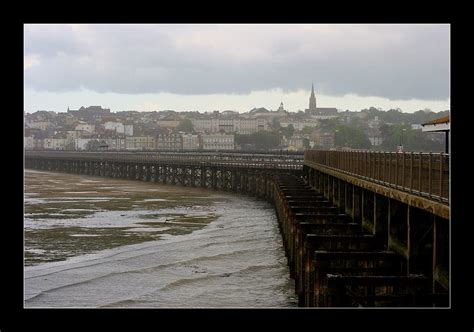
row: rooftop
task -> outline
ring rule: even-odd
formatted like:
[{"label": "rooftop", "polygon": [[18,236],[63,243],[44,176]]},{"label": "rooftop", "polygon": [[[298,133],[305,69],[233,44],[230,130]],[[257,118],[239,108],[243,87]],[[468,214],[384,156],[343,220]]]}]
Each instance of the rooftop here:
[{"label": "rooftop", "polygon": [[432,121],[422,124],[421,124],[423,133],[424,132],[448,132],[450,129],[450,123],[449,116],[445,116],[440,118],[434,119]]},{"label": "rooftop", "polygon": [[432,120],[432,121],[422,124],[421,124],[422,126],[427,125],[432,125],[444,123],[450,123],[449,116],[444,116],[446,117],[437,118]]}]

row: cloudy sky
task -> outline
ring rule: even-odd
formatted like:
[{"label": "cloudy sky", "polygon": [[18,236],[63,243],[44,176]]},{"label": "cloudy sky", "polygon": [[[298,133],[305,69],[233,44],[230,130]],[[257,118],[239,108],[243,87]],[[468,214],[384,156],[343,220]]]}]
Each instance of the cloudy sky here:
[{"label": "cloudy sky", "polygon": [[450,25],[253,25],[243,24],[237,25],[24,25],[24,109],[29,113],[37,110],[64,111],[90,105],[101,105],[115,111],[129,110],[146,111],[171,109],[179,111],[192,110],[206,111],[225,110],[247,111],[257,106],[275,110],[282,101],[286,109],[292,111],[303,110],[308,107],[311,85],[314,81],[318,107],[335,107],[341,110],[358,110],[372,106],[384,109],[398,108],[407,113],[427,108],[436,111],[450,110]]}]

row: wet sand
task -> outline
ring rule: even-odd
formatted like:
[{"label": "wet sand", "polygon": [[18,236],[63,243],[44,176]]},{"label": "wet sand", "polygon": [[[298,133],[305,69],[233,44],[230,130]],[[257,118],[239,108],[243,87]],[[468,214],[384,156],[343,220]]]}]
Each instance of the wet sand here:
[{"label": "wet sand", "polygon": [[25,266],[32,265],[44,262],[59,261],[72,257],[115,247],[160,239],[164,236],[188,234],[206,225],[219,217],[212,205],[222,199],[217,195],[201,189],[159,185],[123,180],[96,178],[86,176],[25,170]]}]

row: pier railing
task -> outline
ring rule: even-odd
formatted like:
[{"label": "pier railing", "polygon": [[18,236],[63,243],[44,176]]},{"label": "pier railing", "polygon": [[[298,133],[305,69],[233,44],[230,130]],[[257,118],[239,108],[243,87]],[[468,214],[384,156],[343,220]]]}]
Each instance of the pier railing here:
[{"label": "pier railing", "polygon": [[236,153],[204,152],[189,153],[169,152],[118,152],[114,153],[108,152],[78,152],[56,151],[25,151],[25,157],[30,158],[39,158],[89,161],[126,162],[155,163],[164,163],[194,166],[213,166],[230,167],[253,168],[276,169],[301,170],[303,165],[303,155],[267,154],[244,153],[240,154]]},{"label": "pier railing", "polygon": [[324,151],[308,150],[305,152],[304,163],[309,166],[313,164],[322,166],[350,175],[390,187],[409,192],[414,194],[443,202],[449,204],[449,155],[444,153],[394,152],[362,151]]}]

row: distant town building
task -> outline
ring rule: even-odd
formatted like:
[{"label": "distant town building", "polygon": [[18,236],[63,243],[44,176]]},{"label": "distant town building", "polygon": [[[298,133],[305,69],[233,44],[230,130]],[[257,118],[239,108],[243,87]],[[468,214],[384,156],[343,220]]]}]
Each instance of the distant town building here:
[{"label": "distant town building", "polygon": [[118,134],[123,134],[125,133],[125,129],[124,124],[120,122],[115,122],[109,121],[104,123],[104,128],[107,130],[112,130],[116,132]]},{"label": "distant town building", "polygon": [[221,132],[230,133],[234,132],[234,120],[232,119],[216,119],[217,121],[218,128],[218,132]]},{"label": "distant town building", "polygon": [[70,130],[71,131],[66,131],[66,138],[74,140],[74,139],[81,138],[82,136],[82,131]]},{"label": "distant town building", "polygon": [[216,134],[205,134],[201,136],[202,142],[202,146],[203,150],[233,150],[234,148],[234,135]]},{"label": "distant town building", "polygon": [[235,111],[230,110],[226,110],[222,112],[222,116],[232,118],[237,118],[239,115],[239,113]]},{"label": "distant town building", "polygon": [[259,131],[266,130],[268,130],[268,123],[266,119],[262,118],[257,118],[253,119],[234,119],[234,132],[240,134],[250,134],[255,133]]},{"label": "distant town building", "polygon": [[58,113],[57,118],[57,122],[66,125],[72,125],[76,120],[74,116],[69,113],[64,112],[62,113]]},{"label": "distant town building", "polygon": [[94,139],[92,138],[76,138],[78,139],[74,139],[74,145],[76,150],[86,150],[88,142]]},{"label": "distant town building", "polygon": [[43,139],[39,138],[35,138],[34,143],[34,149],[37,150],[42,150],[43,148]]},{"label": "distant town building", "polygon": [[205,132],[210,133],[215,133],[219,132],[219,119],[213,118],[207,118],[205,119],[192,119],[191,121],[196,132],[205,133]]},{"label": "distant town building", "polygon": [[295,134],[291,137],[287,139],[284,135],[281,140],[280,144],[283,149],[290,151],[295,151],[302,150],[305,148],[304,141],[305,139],[309,141],[307,142],[310,143],[310,141],[309,137],[305,135]]},{"label": "distant town building", "polygon": [[31,114],[28,114],[24,117],[26,117],[25,121],[26,123],[31,122],[37,122],[48,121],[48,122],[52,121],[56,117],[56,113],[52,111],[39,110]]},{"label": "distant town building", "polygon": [[64,150],[66,145],[66,139],[50,138],[45,138],[43,141],[43,147],[44,149],[57,150]]},{"label": "distant town building", "polygon": [[177,115],[173,114],[170,114],[164,118],[155,122],[157,125],[163,128],[168,128],[172,129],[176,128],[179,124],[181,122],[182,118]]},{"label": "distant town building", "polygon": [[76,125],[75,128],[76,131],[84,131],[90,133],[94,133],[95,127],[95,125],[94,124],[84,123],[80,123]]},{"label": "distant town building", "polygon": [[127,136],[133,136],[134,132],[134,127],[133,123],[125,123],[124,126],[124,134]]},{"label": "distant town building", "polygon": [[367,123],[369,127],[369,128],[376,129],[374,128],[379,128],[380,126],[380,121],[378,116],[375,116],[374,119],[368,121]]},{"label": "distant town building", "polygon": [[279,111],[270,111],[264,108],[255,108],[251,110],[246,114],[241,114],[238,116],[242,119],[243,118],[251,119],[249,118],[260,118],[264,119],[268,122],[272,122],[274,118],[275,119],[281,118],[283,117],[287,117],[289,113],[285,110]]},{"label": "distant town building", "polygon": [[317,106],[316,99],[314,91],[314,84],[312,84],[312,88],[311,93],[309,100],[309,104],[308,113],[313,114],[317,112]]},{"label": "distant town building", "polygon": [[77,110],[73,110],[67,109],[67,113],[69,113],[77,118],[82,119],[87,121],[92,120],[101,120],[102,116],[110,116],[110,109],[104,109],[100,106],[90,106],[86,108],[82,106],[81,108]]},{"label": "distant town building", "polygon": [[282,101],[278,109],[277,108],[277,112],[285,112],[284,105],[283,107],[283,103]]},{"label": "distant town building", "polygon": [[292,147],[293,147],[297,149],[302,149],[303,147],[303,137],[299,135],[293,135],[293,136],[289,138],[287,143],[289,148]]},{"label": "distant town building", "polygon": [[182,148],[186,150],[196,150],[200,148],[200,140],[198,135],[192,134],[182,134]]},{"label": "distant town building", "polygon": [[171,150],[179,150],[183,148],[182,137],[181,135],[177,134],[160,134],[156,136],[156,149]]},{"label": "distant town building", "polygon": [[116,137],[114,138],[109,138],[105,139],[105,144],[107,145],[107,149],[110,150],[122,150],[126,149],[126,138],[124,137]]},{"label": "distant town building", "polygon": [[367,133],[368,138],[372,146],[377,147],[375,146],[380,146],[383,142],[382,134],[378,128],[370,129]]},{"label": "distant town building", "polygon": [[318,130],[314,132],[313,132],[311,136],[311,138],[314,143],[314,148],[321,149],[329,149],[334,148],[335,144],[335,135],[333,132]]},{"label": "distant town building", "polygon": [[383,142],[383,140],[381,136],[368,136],[368,138],[372,146],[380,146]]},{"label": "distant town building", "polygon": [[30,128],[36,128],[44,131],[51,127],[52,127],[52,123],[48,121],[40,121],[36,122],[31,122],[26,125]]},{"label": "distant town building", "polygon": [[24,137],[24,146],[25,150],[33,150],[35,147],[35,141],[33,136],[27,136],[29,137]]},{"label": "distant town building", "polygon": [[250,134],[257,132],[261,130],[268,130],[268,121],[263,118],[251,118],[253,119],[235,118],[231,119],[227,118],[210,118],[206,119],[192,119],[191,121],[196,132],[209,134],[222,132],[227,133]]},{"label": "distant town building", "polygon": [[38,137],[44,134],[44,133],[45,132],[40,129],[36,128],[31,128],[28,127],[24,128],[24,137],[26,137],[31,136],[35,138],[40,138]]},{"label": "distant town building", "polygon": [[127,150],[150,150],[155,149],[156,145],[156,141],[155,137],[148,136],[140,137],[131,136],[125,138],[125,145]]},{"label": "distant town building", "polygon": [[311,116],[320,117],[333,117],[337,116],[337,109],[335,108],[326,108],[328,107],[323,108],[319,107],[318,109],[316,102],[316,98],[314,90],[314,85],[312,85],[311,95],[309,99],[309,108],[305,110],[305,113]]},{"label": "distant town building", "polygon": [[294,129],[300,131],[304,129],[306,127],[315,127],[318,125],[318,121],[314,119],[300,120],[293,119],[289,118],[284,118],[280,119],[280,126],[284,128],[288,127],[290,124],[293,125]]}]

